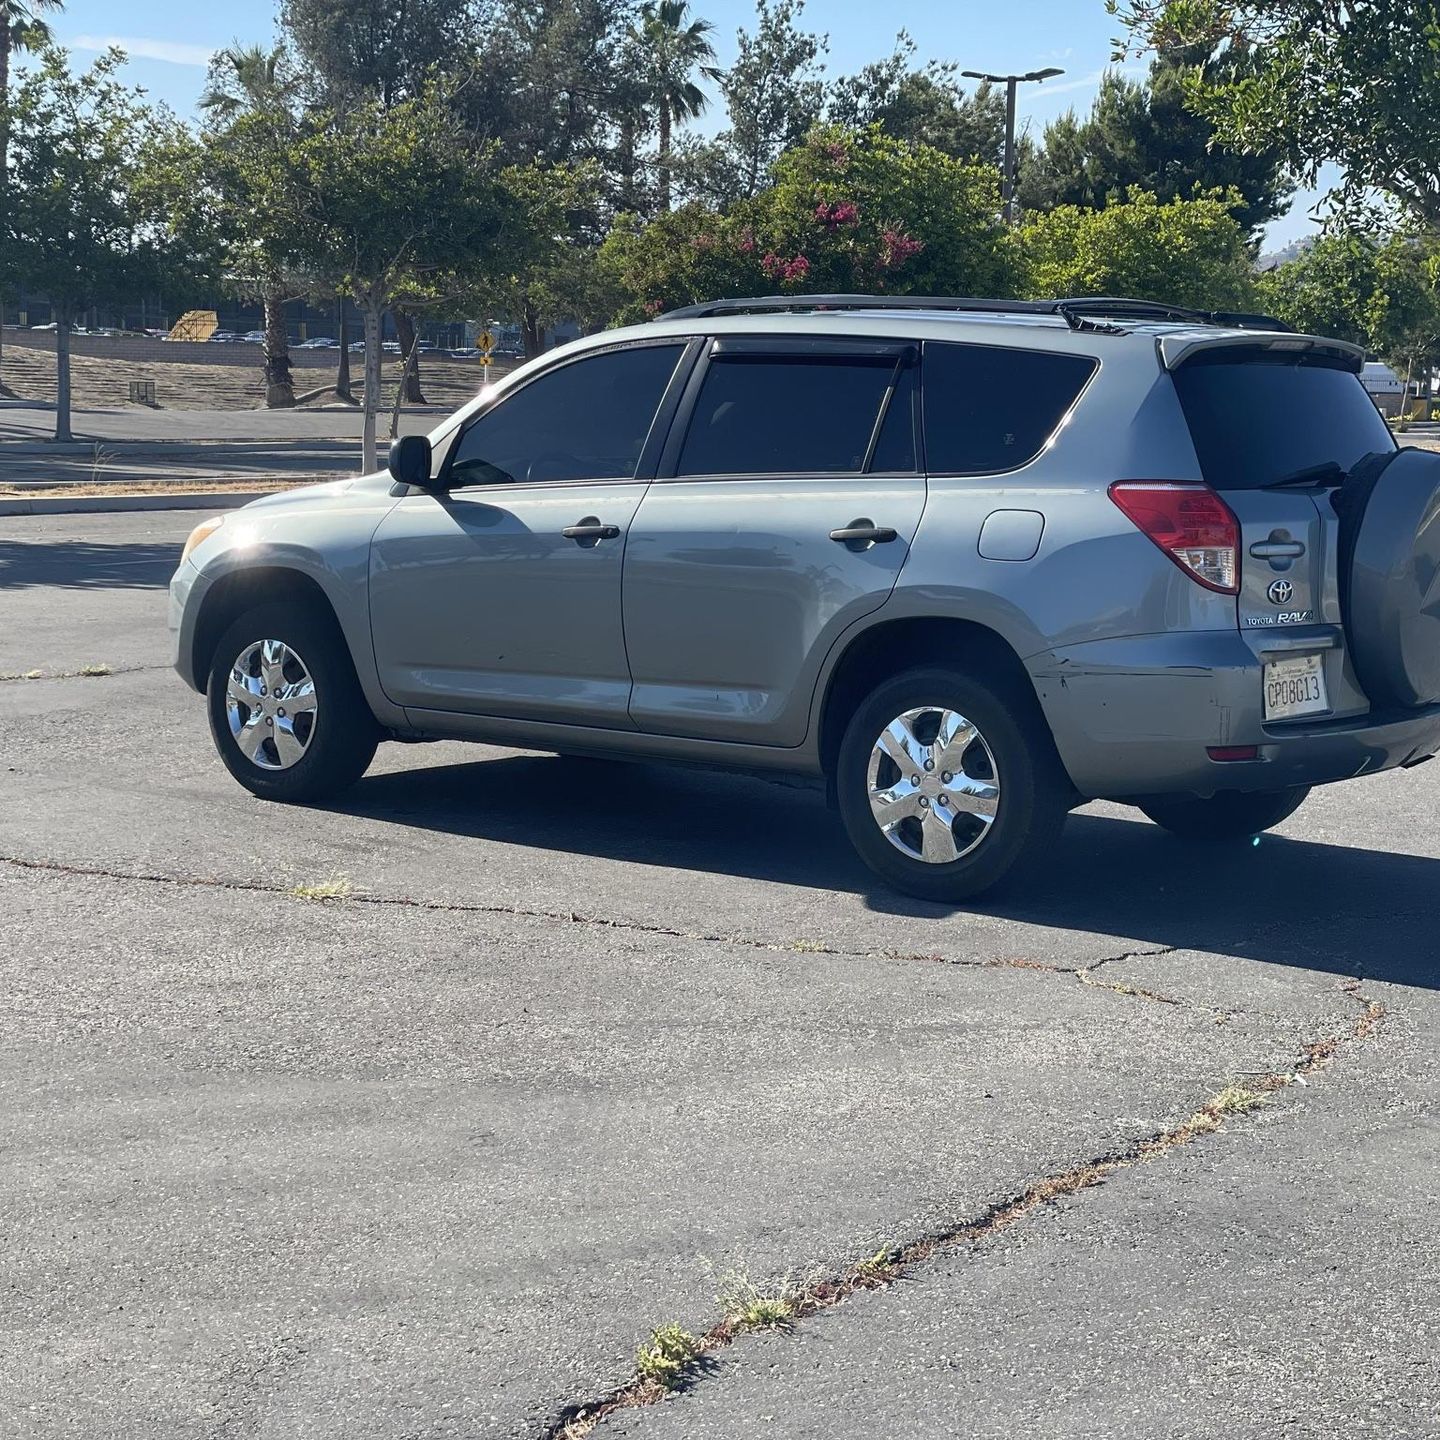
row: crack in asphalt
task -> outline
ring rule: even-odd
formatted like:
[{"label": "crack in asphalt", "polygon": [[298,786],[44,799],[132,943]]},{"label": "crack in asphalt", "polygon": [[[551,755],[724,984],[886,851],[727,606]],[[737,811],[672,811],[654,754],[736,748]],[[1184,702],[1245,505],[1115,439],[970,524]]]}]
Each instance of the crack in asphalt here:
[{"label": "crack in asphalt", "polygon": [[937,964],[972,969],[1014,969],[1072,978],[1086,987],[1111,991],[1125,997],[1177,1008],[1215,1010],[1124,982],[1108,982],[1092,978],[1096,968],[1128,959],[1160,956],[1174,952],[1178,947],[1128,951],[1071,967],[1021,957],[969,958],[894,950],[849,950],[811,941],[778,942],[737,935],[686,930],[645,921],[619,919],[578,912],[472,902],[455,902],[357,892],[299,895],[295,888],[253,880],[178,875],[0,854],[0,864],[24,871],[178,887],[264,894],[305,903],[329,905],[362,905],[444,913],[507,916],[733,946],[771,953],[814,954],[837,958]]},{"label": "crack in asphalt", "polygon": [[787,1329],[864,1291],[887,1288],[940,1253],[977,1245],[1007,1230],[1034,1213],[1108,1181],[1114,1175],[1161,1158],[1204,1137],[1224,1131],[1228,1119],[1256,1108],[1272,1093],[1305,1083],[1308,1077],[1328,1068],[1345,1047],[1377,1036],[1387,1014],[1384,1005],[1362,994],[1359,980],[1345,981],[1340,988],[1360,1006],[1360,1012],[1345,1030],[1321,1035],[1305,1043],[1291,1069],[1248,1073],[1257,1078],[1252,1089],[1228,1085],[1182,1122],[1125,1147],[1040,1179],[1013,1196],[992,1205],[978,1217],[945,1230],[933,1232],[857,1262],[829,1277],[812,1280],[791,1295],[783,1322],[751,1325],[727,1316],[691,1342],[676,1374],[666,1384],[637,1372],[626,1384],[605,1396],[568,1405],[540,1432],[539,1440],[582,1440],[617,1411],[647,1406],[692,1389],[719,1372],[714,1356],[752,1330]]}]

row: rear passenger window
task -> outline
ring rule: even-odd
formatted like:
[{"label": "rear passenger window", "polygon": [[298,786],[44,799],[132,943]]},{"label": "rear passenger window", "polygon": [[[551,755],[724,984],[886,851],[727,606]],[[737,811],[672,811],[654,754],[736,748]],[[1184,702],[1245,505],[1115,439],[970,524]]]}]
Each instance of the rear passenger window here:
[{"label": "rear passenger window", "polygon": [[893,357],[823,357],[789,358],[773,356],[719,356],[711,360],[686,435],[676,471],[681,475],[720,475],[861,472],[868,454],[882,405],[896,371]]},{"label": "rear passenger window", "polygon": [[926,467],[933,474],[985,473],[1015,469],[1031,461],[1050,439],[1096,369],[1098,363],[1091,358],[1043,351],[931,342],[924,346],[923,372]]}]

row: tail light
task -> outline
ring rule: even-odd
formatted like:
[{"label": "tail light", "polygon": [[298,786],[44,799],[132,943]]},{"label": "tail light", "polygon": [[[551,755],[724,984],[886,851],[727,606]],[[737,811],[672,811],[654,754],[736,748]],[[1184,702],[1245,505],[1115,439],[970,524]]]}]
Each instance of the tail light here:
[{"label": "tail light", "polygon": [[1185,572],[1209,589],[1226,594],[1238,594],[1240,533],[1237,518],[1220,497],[1205,484],[1186,482],[1123,481],[1110,486],[1109,495],[1126,516]]}]

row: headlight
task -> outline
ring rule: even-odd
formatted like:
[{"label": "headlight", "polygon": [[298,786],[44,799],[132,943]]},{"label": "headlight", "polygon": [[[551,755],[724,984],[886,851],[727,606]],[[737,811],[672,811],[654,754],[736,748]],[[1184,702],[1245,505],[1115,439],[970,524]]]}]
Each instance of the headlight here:
[{"label": "headlight", "polygon": [[218,516],[207,519],[193,529],[186,541],[182,551],[181,560],[182,564],[197,547],[223,524],[225,516]]}]

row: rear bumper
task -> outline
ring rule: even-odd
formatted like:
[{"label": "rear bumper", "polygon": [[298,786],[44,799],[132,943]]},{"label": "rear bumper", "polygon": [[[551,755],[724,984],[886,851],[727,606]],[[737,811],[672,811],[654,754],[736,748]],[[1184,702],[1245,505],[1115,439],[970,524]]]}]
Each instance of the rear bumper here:
[{"label": "rear bumper", "polygon": [[[1326,783],[1420,762],[1440,750],[1440,705],[1395,713],[1266,725],[1262,717],[1262,664],[1238,632],[1193,632],[1092,642],[1031,657],[1027,664],[1063,761],[1077,790],[1088,798],[1127,798],[1179,792],[1204,796],[1223,791],[1260,791]],[[1255,760],[1217,762],[1208,757],[1208,747],[1258,746]]]}]

